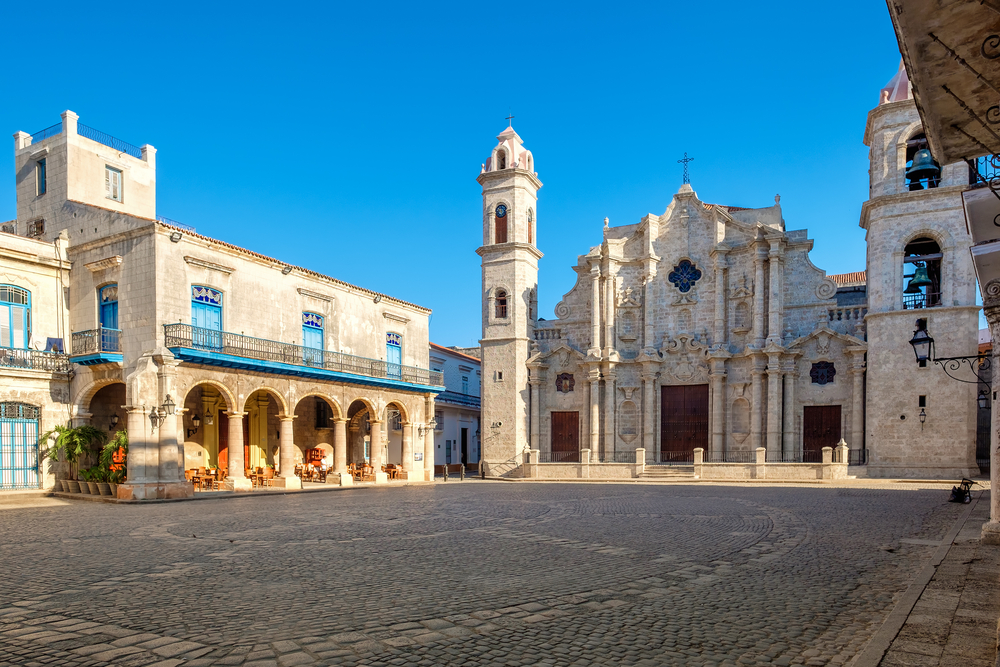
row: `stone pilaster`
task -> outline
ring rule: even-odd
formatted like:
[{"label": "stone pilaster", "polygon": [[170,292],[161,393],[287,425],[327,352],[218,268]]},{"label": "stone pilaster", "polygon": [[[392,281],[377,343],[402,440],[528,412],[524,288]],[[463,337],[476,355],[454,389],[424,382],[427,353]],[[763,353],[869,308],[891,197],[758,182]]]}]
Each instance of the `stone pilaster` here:
[{"label": "stone pilaster", "polygon": [[228,423],[228,470],[225,482],[227,489],[235,491],[248,491],[252,489],[251,481],[245,477],[243,423],[243,418],[246,413],[240,412],[227,413]]},{"label": "stone pilaster", "polygon": [[615,429],[616,401],[616,373],[614,364],[609,362],[604,373],[605,393],[605,412],[604,416],[605,426],[605,434],[600,451],[600,455],[602,459],[606,456],[616,451],[616,433]]},{"label": "stone pilaster", "polygon": [[765,269],[765,264],[768,254],[767,246],[762,243],[757,243],[755,253],[755,272],[754,297],[754,306],[752,322],[752,334],[753,344],[759,348],[763,347],[765,339],[764,329],[765,325],[765,287],[764,283]]},{"label": "stone pilaster", "polygon": [[[436,425],[435,414],[435,394],[425,394],[425,419],[426,429],[424,437],[424,472],[426,481],[434,481],[435,447],[435,429]],[[482,457],[482,445],[481,447],[481,459]]]},{"label": "stone pilaster", "polygon": [[783,374],[780,364],[780,353],[771,353],[768,358],[767,377],[768,392],[767,419],[767,441],[766,448],[769,455],[780,455],[782,451],[782,398]]},{"label": "stone pilaster", "polygon": [[643,382],[643,426],[642,447],[648,451],[655,451],[655,422],[656,408],[655,404],[656,394],[656,373],[653,365],[646,363],[641,377]]},{"label": "stone pilaster", "polygon": [[591,451],[599,451],[600,445],[600,372],[596,365],[590,371],[588,377],[590,384],[590,447]]},{"label": "stone pilaster", "polygon": [[851,432],[851,441],[849,445],[851,449],[861,450],[865,449],[864,427],[864,380],[865,374],[864,347],[855,353],[853,349],[847,350],[852,353],[850,373],[852,377],[852,409]]},{"label": "stone pilaster", "polygon": [[615,349],[615,315],[616,295],[617,267],[613,265],[609,261],[609,265],[605,281],[605,324],[604,357],[610,359]]},{"label": "stone pilaster", "polygon": [[600,292],[600,284],[601,276],[599,259],[595,259],[592,264],[590,275],[591,275],[592,289],[591,324],[591,344],[588,351],[588,355],[600,356],[601,341],[600,324],[601,305]]},{"label": "stone pilaster", "polygon": [[785,362],[783,367],[784,387],[784,408],[782,452],[786,457],[790,457],[799,449],[797,441],[797,431],[795,426],[796,406],[796,385],[798,377],[794,358]]},{"label": "stone pilaster", "polygon": [[764,405],[763,394],[763,381],[764,369],[762,361],[758,361],[758,357],[753,357],[753,367],[751,371],[751,448],[756,449],[763,446],[762,430]]},{"label": "stone pilaster", "polygon": [[721,350],[716,350],[711,355],[711,365],[710,380],[712,392],[712,437],[710,443],[710,453],[721,453],[725,451],[726,381],[727,373],[725,364],[728,354]]},{"label": "stone pilaster", "polygon": [[382,453],[383,446],[382,443],[382,421],[370,420],[370,464],[376,473],[381,471],[384,463]]},{"label": "stone pilaster", "polygon": [[713,341],[716,346],[722,345],[726,339],[726,270],[728,266],[725,252],[715,251],[715,307],[714,320]]},{"label": "stone pilaster", "polygon": [[781,344],[782,328],[783,298],[783,249],[781,245],[781,240],[773,240],[769,252],[769,275],[770,281],[768,319],[768,330],[767,341],[776,344]]},{"label": "stone pilaster", "polygon": [[529,421],[530,419],[530,449],[540,449],[540,441],[541,407],[541,394],[543,379],[539,376],[542,372],[540,368],[536,367],[532,367],[528,369],[530,374],[529,381],[531,396]]},{"label": "stone pilaster", "polygon": [[407,479],[409,479],[409,474],[413,469],[413,462],[412,431],[413,424],[405,420],[402,424],[402,440],[401,444],[402,468],[407,474]]}]

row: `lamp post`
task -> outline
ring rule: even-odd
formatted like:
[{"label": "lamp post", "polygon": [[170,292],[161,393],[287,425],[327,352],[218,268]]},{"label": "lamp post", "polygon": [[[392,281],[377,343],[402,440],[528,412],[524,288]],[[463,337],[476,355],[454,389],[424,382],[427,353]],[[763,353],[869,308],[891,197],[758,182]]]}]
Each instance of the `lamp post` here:
[{"label": "lamp post", "polygon": [[[951,379],[965,383],[986,385],[980,393],[981,395],[991,386],[981,377],[980,372],[991,370],[991,356],[984,354],[941,358],[934,355],[935,349],[934,340],[927,330],[926,318],[916,319],[916,329],[909,343],[913,348],[918,364],[925,365],[928,360],[939,366]],[[968,380],[952,375],[961,369],[963,365],[967,365],[975,376],[976,380]]]}]

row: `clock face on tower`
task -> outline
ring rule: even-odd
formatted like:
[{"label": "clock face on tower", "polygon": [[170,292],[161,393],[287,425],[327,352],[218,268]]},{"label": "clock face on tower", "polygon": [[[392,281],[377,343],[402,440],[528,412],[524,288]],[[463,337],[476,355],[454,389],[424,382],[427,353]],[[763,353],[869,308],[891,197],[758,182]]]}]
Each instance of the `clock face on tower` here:
[{"label": "clock face on tower", "polygon": [[499,204],[496,209],[496,217],[499,218],[505,217],[507,212],[507,207],[503,204]]}]

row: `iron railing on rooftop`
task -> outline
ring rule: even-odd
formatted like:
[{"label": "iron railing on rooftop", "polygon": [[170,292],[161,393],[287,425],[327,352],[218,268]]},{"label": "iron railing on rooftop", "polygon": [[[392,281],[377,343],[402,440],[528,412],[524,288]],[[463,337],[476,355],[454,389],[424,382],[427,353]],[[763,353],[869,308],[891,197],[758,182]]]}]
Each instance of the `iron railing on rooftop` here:
[{"label": "iron railing on rooftop", "polygon": [[58,352],[43,352],[30,349],[0,348],[0,368],[13,368],[65,373],[70,372],[70,363],[68,355]]},{"label": "iron railing on rooftop", "polygon": [[244,358],[327,370],[374,378],[394,380],[429,386],[443,386],[443,373],[427,369],[388,363],[382,360],[373,359],[237,334],[201,328],[186,324],[164,324],[166,348],[180,347],[200,350]]},{"label": "iron railing on rooftop", "polygon": [[[969,170],[970,174],[969,179],[969,185],[976,185],[979,183],[987,183],[1000,179],[1000,154],[984,156],[974,160],[968,160]],[[997,187],[1000,183],[995,183],[993,187]]]},{"label": "iron railing on rooftop", "polygon": [[58,135],[62,130],[62,122],[44,129],[30,135],[32,144],[34,144],[44,140],[50,137]]},{"label": "iron railing on rooftop", "polygon": [[101,352],[116,353],[121,353],[120,340],[121,330],[103,327],[97,329],[73,332],[72,337],[72,352],[74,356]]},{"label": "iron railing on rooftop", "polygon": [[180,229],[194,233],[196,232],[196,228],[192,226],[184,224],[172,219],[160,215],[156,215],[156,220],[163,223],[176,227]]},{"label": "iron railing on rooftop", "polygon": [[142,159],[142,152],[140,148],[116,138],[110,135],[78,122],[77,131],[79,135],[97,142],[109,147],[121,153],[126,153],[138,159]]}]

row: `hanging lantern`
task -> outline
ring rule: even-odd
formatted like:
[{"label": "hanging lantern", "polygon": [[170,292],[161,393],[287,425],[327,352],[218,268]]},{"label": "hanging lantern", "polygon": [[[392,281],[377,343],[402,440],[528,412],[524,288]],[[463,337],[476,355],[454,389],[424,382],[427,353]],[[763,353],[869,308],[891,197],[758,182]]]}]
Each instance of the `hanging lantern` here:
[{"label": "hanging lantern", "polygon": [[928,333],[926,329],[926,320],[922,319],[918,319],[916,323],[917,328],[914,333],[913,337],[909,342],[913,348],[918,363],[927,361],[930,357],[933,343],[933,339]]}]

